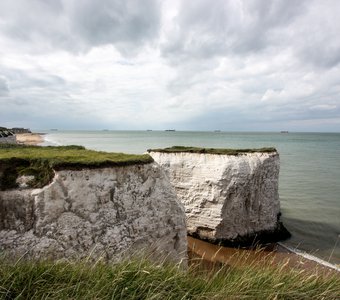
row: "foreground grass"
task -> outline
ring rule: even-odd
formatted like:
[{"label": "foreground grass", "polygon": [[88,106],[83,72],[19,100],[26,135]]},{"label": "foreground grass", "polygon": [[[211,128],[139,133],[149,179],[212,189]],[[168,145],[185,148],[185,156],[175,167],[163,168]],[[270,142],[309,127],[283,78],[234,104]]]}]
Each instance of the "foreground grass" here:
[{"label": "foreground grass", "polygon": [[160,149],[148,149],[148,152],[152,152],[173,153],[177,153],[181,152],[188,153],[204,153],[208,154],[225,155],[231,155],[235,156],[244,154],[249,153],[267,153],[276,152],[278,151],[274,148],[270,148],[248,149],[235,149],[213,148],[206,148],[194,147],[178,146],[174,146],[172,147]]},{"label": "foreground grass", "polygon": [[36,178],[31,182],[31,187],[41,187],[50,182],[53,177],[53,170],[68,169],[96,168],[103,167],[132,165],[149,163],[154,160],[148,155],[138,155],[119,153],[112,153],[88,150],[81,146],[66,146],[56,147],[52,146],[46,147],[9,144],[0,144],[0,174],[0,189],[3,190],[16,187],[15,179],[20,175],[32,175]]},{"label": "foreground grass", "polygon": [[326,276],[287,270],[282,267],[275,268],[251,265],[246,268],[223,268],[208,271],[195,266],[186,271],[174,265],[159,264],[151,263],[144,259],[136,259],[111,265],[100,262],[95,263],[83,262],[72,263],[68,262],[57,263],[41,262],[19,262],[12,264],[0,261],[0,299],[163,299],[301,299],[337,299],[340,294],[340,279],[338,275]]}]

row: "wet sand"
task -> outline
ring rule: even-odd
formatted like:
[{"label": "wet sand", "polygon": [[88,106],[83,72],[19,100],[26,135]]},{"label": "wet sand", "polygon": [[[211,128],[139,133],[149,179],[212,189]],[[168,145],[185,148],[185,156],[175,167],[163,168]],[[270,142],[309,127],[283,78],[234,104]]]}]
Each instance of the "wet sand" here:
[{"label": "wet sand", "polygon": [[307,259],[288,250],[277,244],[273,244],[263,248],[254,250],[223,247],[190,237],[188,235],[188,247],[189,257],[192,263],[197,258],[202,261],[202,264],[208,268],[225,265],[232,267],[244,267],[252,265],[280,267],[299,270],[309,272],[316,272],[325,274],[340,273],[335,270],[314,261]]},{"label": "wet sand", "polygon": [[38,133],[22,133],[20,134],[16,134],[16,140],[18,144],[33,145],[38,145],[44,142],[44,138],[43,138],[42,134]]}]

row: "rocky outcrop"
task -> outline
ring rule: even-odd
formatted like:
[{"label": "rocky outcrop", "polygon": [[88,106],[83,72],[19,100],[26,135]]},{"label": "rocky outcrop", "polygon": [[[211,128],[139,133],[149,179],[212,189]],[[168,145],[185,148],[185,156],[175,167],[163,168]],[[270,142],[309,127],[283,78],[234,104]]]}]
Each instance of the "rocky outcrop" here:
[{"label": "rocky outcrop", "polygon": [[0,127],[0,144],[15,144],[16,142],[16,137],[13,131],[7,129],[3,127]]},{"label": "rocky outcrop", "polygon": [[188,233],[194,236],[214,242],[219,242],[226,245],[248,246],[258,241],[262,242],[275,241],[289,236],[289,234],[279,221],[280,209],[278,190],[278,182],[280,162],[279,155],[276,151],[268,152],[242,153],[232,155],[177,152],[173,153],[161,152],[150,150],[150,154],[154,159],[165,171],[176,191],[178,197],[185,206]]},{"label": "rocky outcrop", "polygon": [[89,256],[94,259],[102,257],[108,260],[116,260],[123,256],[134,254],[141,251],[145,252],[153,257],[162,255],[175,262],[185,261],[187,248],[185,218],[184,210],[168,180],[156,163],[147,164],[93,169],[71,170],[61,170],[56,172],[52,183],[40,189],[27,189],[24,178],[19,178],[21,188],[4,191],[0,191],[0,252],[12,256],[24,256],[34,258],[81,258]]}]

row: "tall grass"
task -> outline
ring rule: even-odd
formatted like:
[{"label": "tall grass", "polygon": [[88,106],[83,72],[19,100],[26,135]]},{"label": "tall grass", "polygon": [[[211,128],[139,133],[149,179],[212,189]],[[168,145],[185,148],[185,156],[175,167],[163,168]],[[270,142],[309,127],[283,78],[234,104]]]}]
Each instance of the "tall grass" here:
[{"label": "tall grass", "polygon": [[193,263],[187,271],[176,265],[161,263],[152,263],[146,259],[138,259],[126,260],[116,264],[109,264],[99,261],[95,263],[86,261],[70,262],[36,262],[20,261],[16,263],[0,261],[0,299],[160,299],[164,300],[169,299],[339,299],[340,291],[340,278],[337,274],[322,276],[316,272],[306,272],[288,269],[283,265],[277,267],[253,264],[240,268],[224,266],[207,269],[202,268],[200,264]]}]

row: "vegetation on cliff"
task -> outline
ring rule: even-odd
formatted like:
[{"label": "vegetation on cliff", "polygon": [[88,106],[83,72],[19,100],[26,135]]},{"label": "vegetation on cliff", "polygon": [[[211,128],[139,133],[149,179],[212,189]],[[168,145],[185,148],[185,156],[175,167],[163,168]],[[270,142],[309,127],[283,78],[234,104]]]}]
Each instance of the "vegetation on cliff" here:
[{"label": "vegetation on cliff", "polygon": [[62,146],[58,147],[54,146],[45,147],[20,145],[14,144],[0,144],[0,190],[15,188],[17,185],[16,180],[18,176],[25,175],[31,175],[35,178],[29,182],[29,186],[34,188],[41,187],[49,183],[52,179],[54,175],[53,170],[69,169],[76,170],[87,168],[97,168],[117,166],[121,166],[150,163],[154,160],[148,155],[136,155],[120,153],[111,153],[88,150],[81,146]]},{"label": "vegetation on cliff", "polygon": [[235,149],[213,148],[206,148],[196,147],[176,146],[172,146],[172,147],[157,149],[149,149],[146,151],[151,152],[173,153],[202,153],[206,154],[227,155],[231,155],[235,156],[250,153],[269,153],[276,152],[278,151],[274,148],[268,147],[270,148],[248,149]]},{"label": "vegetation on cliff", "polygon": [[188,270],[184,270],[177,266],[168,264],[152,263],[145,259],[133,259],[123,261],[113,265],[98,261],[94,263],[88,261],[78,262],[42,262],[22,261],[11,263],[2,259],[0,263],[0,299],[158,299],[276,299],[337,299],[340,294],[340,277],[336,274],[323,275],[313,271],[307,272],[287,269],[285,265],[275,267],[266,265],[254,264],[241,268],[232,267],[227,265],[208,269],[193,264]]}]

